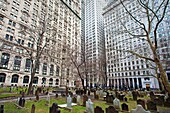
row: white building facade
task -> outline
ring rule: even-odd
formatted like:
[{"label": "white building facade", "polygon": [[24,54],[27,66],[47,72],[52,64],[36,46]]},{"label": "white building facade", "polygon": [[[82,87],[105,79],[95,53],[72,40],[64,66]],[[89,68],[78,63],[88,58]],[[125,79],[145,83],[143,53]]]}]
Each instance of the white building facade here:
[{"label": "white building facade", "polygon": [[[30,79],[31,75],[30,74],[30,70],[31,66],[26,48],[30,50],[35,48],[34,40],[32,40],[31,36],[28,32],[24,33],[21,32],[21,28],[25,28],[30,30],[36,29],[39,24],[39,21],[44,18],[44,15],[46,15],[47,22],[45,27],[47,27],[47,32],[51,28],[55,29],[55,35],[52,35],[52,33],[45,33],[44,40],[43,38],[41,43],[48,42],[44,50],[40,60],[40,64],[37,68],[33,83],[34,86],[64,86],[67,84],[70,88],[75,86],[76,75],[71,72],[73,71],[72,67],[63,67],[65,54],[62,50],[66,48],[63,44],[70,45],[70,48],[74,47],[80,52],[81,45],[80,30],[80,4],[79,0],[18,0],[1,0],[0,3],[0,84],[6,86],[28,86]],[[51,46],[53,52],[53,56],[52,54],[50,58],[47,54]],[[48,41],[52,36],[53,40]]]},{"label": "white building facade", "polygon": [[[121,4],[119,0],[110,0],[104,10],[103,17],[104,15],[104,30],[105,34],[106,54],[107,70],[108,84],[109,86],[120,89],[132,89],[147,88],[151,88],[155,89],[159,88],[159,84],[157,79],[152,76],[155,76],[155,70],[150,68],[152,67],[145,61],[145,60],[135,56],[127,52],[124,51],[126,50],[131,50],[145,56],[151,56],[152,54],[150,50],[148,48],[147,42],[146,42],[144,37],[138,38],[132,37],[128,32],[124,32],[127,31],[127,30],[134,34],[138,35],[144,33],[139,27],[139,26],[131,17],[126,11],[122,4]],[[129,12],[130,11],[133,16],[137,19],[142,22],[146,22],[147,25],[146,17],[143,17],[142,13],[141,12],[142,7],[138,4],[137,0],[132,0],[128,1],[124,0],[123,3]],[[166,39],[169,40],[169,31],[167,32],[163,32],[167,35]],[[168,40],[164,43],[168,44]],[[159,40],[162,40],[161,37],[159,37]],[[168,46],[164,47],[168,49]],[[165,26],[164,22],[166,21],[162,22]],[[125,25],[127,29],[124,28]]]},{"label": "white building facade", "polygon": [[105,72],[105,48],[104,37],[103,24],[102,9],[105,5],[105,0],[86,0],[85,5],[85,58],[87,65],[88,69],[87,70],[88,74],[87,81],[88,81],[87,86],[94,87],[102,84],[102,76],[104,76]]}]

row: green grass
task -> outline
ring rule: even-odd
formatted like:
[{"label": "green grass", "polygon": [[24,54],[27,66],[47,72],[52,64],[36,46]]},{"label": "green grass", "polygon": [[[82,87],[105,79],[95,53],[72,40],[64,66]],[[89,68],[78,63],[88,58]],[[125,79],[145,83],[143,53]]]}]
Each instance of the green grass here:
[{"label": "green grass", "polygon": [[[25,109],[19,109],[13,104],[16,102],[12,102],[4,103],[5,107],[5,113],[30,113],[31,111],[31,107],[33,103],[35,105],[35,109],[36,109],[35,113],[49,113],[49,106],[44,105],[46,104],[46,100],[44,99],[39,100],[41,101],[36,102],[33,100],[26,100],[25,107]],[[112,104],[106,104],[106,102],[101,100],[92,100],[92,101],[94,104],[94,109],[97,106],[103,107],[102,108],[105,112],[105,109],[111,105],[114,105]],[[51,107],[53,102],[54,104],[54,102],[58,104],[65,104],[66,102],[66,98],[60,98],[54,99],[56,98],[51,98],[50,101],[50,105]],[[86,108],[82,106],[73,106],[72,109],[72,113],[84,113],[84,112]],[[129,108],[129,110],[137,108],[136,107],[136,101],[129,101],[125,103],[128,104]],[[67,110],[59,108],[61,111],[61,113],[71,113]],[[160,107],[159,105],[158,109],[161,110],[170,110],[170,108]],[[127,113],[125,112],[118,112],[121,113]],[[121,104],[123,103],[125,102],[121,102]],[[127,97],[130,98],[132,97]],[[149,97],[144,97],[147,98]]]}]

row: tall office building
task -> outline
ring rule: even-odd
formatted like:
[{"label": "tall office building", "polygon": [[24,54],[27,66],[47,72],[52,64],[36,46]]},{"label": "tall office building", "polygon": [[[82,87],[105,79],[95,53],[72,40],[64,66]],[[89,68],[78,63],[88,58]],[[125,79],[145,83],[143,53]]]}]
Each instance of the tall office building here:
[{"label": "tall office building", "polygon": [[86,0],[85,5],[85,58],[87,63],[88,71],[88,78],[87,76],[88,81],[87,85],[93,87],[91,86],[101,85],[102,83],[102,76],[104,76],[105,72],[105,48],[104,37],[103,22],[102,9],[105,5],[105,0]]},{"label": "tall office building", "polygon": [[[132,50],[136,52],[145,56],[152,57],[152,52],[148,49],[148,45],[149,46],[144,37],[138,38],[134,36],[133,38],[128,32],[124,32],[127,30],[124,27],[125,25],[127,29],[130,32],[137,35],[144,34],[144,31],[140,29],[138,24],[131,17],[126,11],[123,7],[119,0],[110,0],[104,10],[103,17],[104,15],[104,26],[106,50],[107,73],[109,86],[114,86],[112,87],[121,89],[126,87],[127,88],[131,88],[135,89],[140,88],[159,88],[159,84],[156,78],[155,78],[151,75],[155,75],[155,71],[151,65],[145,60],[130,54],[131,53],[120,51],[121,50]],[[160,25],[158,29],[158,50],[160,54],[161,60],[163,60],[164,59],[166,63],[169,62],[169,47],[168,45],[170,44],[169,25],[168,23],[170,22],[169,15],[169,5],[167,11],[167,12],[163,21]],[[141,6],[138,4],[137,0],[127,0],[123,1],[123,2],[125,6],[131,13],[135,18],[144,23],[147,24],[147,20],[146,16],[143,15]],[[155,7],[163,1],[159,0],[155,1],[154,6]],[[159,14],[163,13],[160,9]],[[167,65],[163,65],[168,67]],[[155,24],[154,22],[153,25]]]},{"label": "tall office building", "polygon": [[[22,86],[28,86],[31,77],[30,73],[31,65],[27,49],[28,50],[33,50],[33,54],[37,51],[36,47],[35,40],[38,35],[31,34],[31,32],[38,28],[42,28],[41,22],[46,19],[46,26],[42,26],[46,28],[44,36],[40,36],[43,38],[41,42],[42,44],[46,43],[46,45],[40,59],[40,62],[36,69],[36,73],[33,81],[33,85],[38,86],[65,86],[66,84],[71,87],[75,87],[76,73],[72,73],[73,69],[72,65],[67,66],[65,59],[68,55],[66,45],[70,48],[76,48],[76,50],[80,52],[80,46],[81,41],[80,36],[80,4],[79,0],[1,0],[0,3],[0,84],[7,86],[13,85]],[[25,28],[25,32],[21,32],[23,27]],[[51,56],[46,54],[51,52]]]},{"label": "tall office building", "polygon": [[85,0],[81,0],[81,53],[82,53],[81,57],[82,63],[85,59]]}]

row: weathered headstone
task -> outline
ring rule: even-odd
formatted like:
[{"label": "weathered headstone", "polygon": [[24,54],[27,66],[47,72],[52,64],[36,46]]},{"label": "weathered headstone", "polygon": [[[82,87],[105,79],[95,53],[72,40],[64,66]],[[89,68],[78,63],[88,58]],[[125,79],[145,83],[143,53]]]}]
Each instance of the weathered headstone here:
[{"label": "weathered headstone", "polygon": [[164,103],[165,108],[166,107],[170,107],[170,97],[168,97]]},{"label": "weathered headstone", "polygon": [[124,100],[126,103],[128,99],[126,98],[128,97],[124,97]]},{"label": "weathered headstone", "polygon": [[77,97],[77,103],[79,106],[81,102],[81,98],[79,94]]},{"label": "weathered headstone", "polygon": [[157,108],[156,103],[155,103],[152,101],[147,101],[147,108],[148,110],[157,111]]},{"label": "weathered headstone", "polygon": [[67,107],[71,108],[72,102],[72,97],[71,99],[70,94],[67,98]]},{"label": "weathered headstone", "polygon": [[143,105],[141,106],[145,109],[146,109],[145,105],[145,101],[140,99],[138,99],[137,102],[137,104]]},{"label": "weathered headstone", "polygon": [[115,109],[120,109],[120,100],[116,98],[113,100],[113,105]]},{"label": "weathered headstone", "polygon": [[35,113],[35,105],[33,104],[31,109],[31,113]]},{"label": "weathered headstone", "polygon": [[4,113],[4,105],[1,105],[0,108],[0,113]]},{"label": "weathered headstone", "polygon": [[19,106],[24,107],[25,105],[25,99],[21,97],[19,100]]},{"label": "weathered headstone", "polygon": [[58,94],[56,93],[55,97],[58,98]]},{"label": "weathered headstone", "polygon": [[83,95],[83,106],[86,106],[86,102],[88,99],[87,95]]},{"label": "weathered headstone", "polygon": [[50,102],[50,95],[48,93],[46,100],[46,104],[44,105],[49,106]]},{"label": "weathered headstone", "polygon": [[129,111],[128,105],[125,103],[123,103],[122,106],[122,110],[125,111]]},{"label": "weathered headstone", "polygon": [[88,96],[90,96],[90,90],[88,90]]},{"label": "weathered headstone", "polygon": [[94,109],[93,102],[91,102],[91,99],[88,99],[88,101],[86,101],[86,112],[89,113],[94,113]]},{"label": "weathered headstone", "polygon": [[39,101],[39,91],[37,89],[35,93],[36,99],[36,101]]},{"label": "weathered headstone", "polygon": [[149,94],[150,94],[150,97],[153,102],[155,98],[154,93],[152,90]]},{"label": "weathered headstone", "polygon": [[75,97],[73,97],[72,100],[73,103],[77,103],[77,98]]},{"label": "weathered headstone", "polygon": [[98,106],[96,106],[95,110],[94,108],[94,113],[104,113],[104,109],[103,111],[102,108]]},{"label": "weathered headstone", "polygon": [[143,105],[137,105],[136,109],[132,109],[132,113],[150,113],[150,111],[146,111],[142,106]]},{"label": "weathered headstone", "polygon": [[48,113],[60,113],[60,110],[58,110],[58,106],[57,103],[53,103],[52,106],[51,108],[50,106],[50,112]]},{"label": "weathered headstone", "polygon": [[112,106],[108,106],[110,107],[106,108],[106,113],[119,113],[118,110],[117,110]]},{"label": "weathered headstone", "polygon": [[137,100],[137,92],[135,91],[132,92],[133,100]]}]

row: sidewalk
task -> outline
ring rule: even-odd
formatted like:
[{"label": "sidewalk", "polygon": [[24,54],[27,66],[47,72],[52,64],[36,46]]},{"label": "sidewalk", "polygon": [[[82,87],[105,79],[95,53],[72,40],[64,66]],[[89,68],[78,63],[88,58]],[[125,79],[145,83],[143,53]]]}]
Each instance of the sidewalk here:
[{"label": "sidewalk", "polygon": [[[7,99],[9,98],[3,99],[2,100],[1,98],[0,103],[11,102],[17,101],[18,98],[21,98],[19,97],[15,97],[17,98],[9,99],[11,98]],[[37,97],[35,96],[25,96],[24,99],[27,100],[35,99]],[[48,95],[40,95],[39,98],[47,98]],[[49,93],[50,97],[54,97],[56,95],[54,94],[50,94]]]}]

